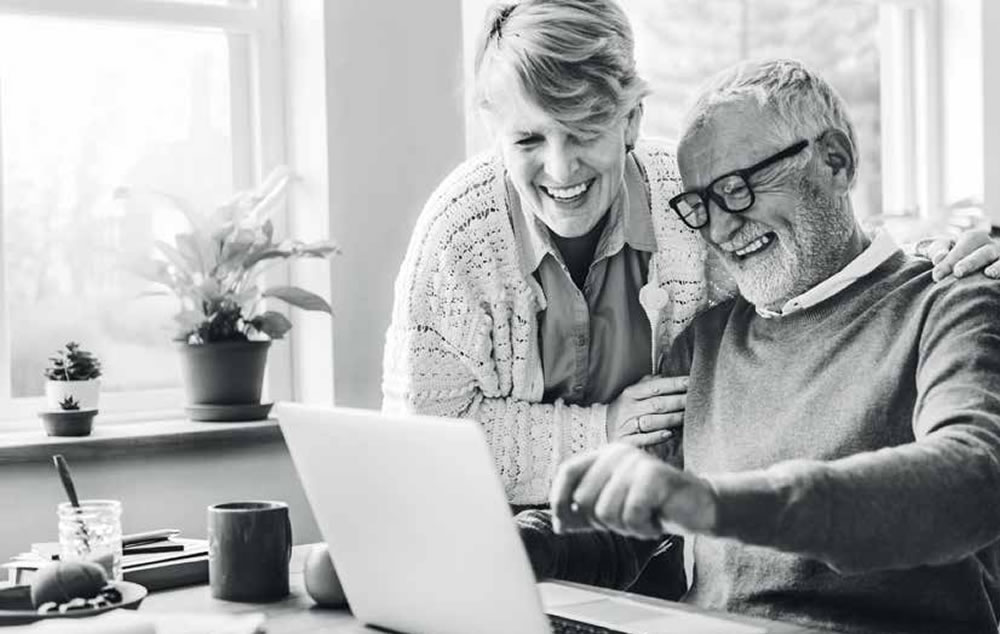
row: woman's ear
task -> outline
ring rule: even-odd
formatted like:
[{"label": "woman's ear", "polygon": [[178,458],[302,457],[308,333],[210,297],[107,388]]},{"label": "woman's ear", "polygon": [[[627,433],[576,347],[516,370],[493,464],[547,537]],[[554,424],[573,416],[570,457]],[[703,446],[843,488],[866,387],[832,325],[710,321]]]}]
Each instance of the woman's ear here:
[{"label": "woman's ear", "polygon": [[629,148],[634,148],[637,143],[639,135],[643,110],[641,102],[628,114],[625,130],[625,146]]},{"label": "woman's ear", "polygon": [[821,164],[826,170],[831,180],[839,191],[846,193],[852,187],[856,174],[856,150],[847,134],[837,129],[829,129],[818,137],[815,143],[817,155]]}]

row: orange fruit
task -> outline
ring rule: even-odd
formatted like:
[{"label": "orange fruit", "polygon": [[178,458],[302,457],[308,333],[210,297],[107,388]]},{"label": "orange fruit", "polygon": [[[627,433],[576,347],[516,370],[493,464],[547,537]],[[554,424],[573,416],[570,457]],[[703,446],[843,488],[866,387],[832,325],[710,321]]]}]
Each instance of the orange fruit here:
[{"label": "orange fruit", "polygon": [[332,608],[345,608],[349,606],[340,581],[335,569],[326,544],[318,544],[309,552],[303,569],[305,586],[308,593],[319,606]]}]

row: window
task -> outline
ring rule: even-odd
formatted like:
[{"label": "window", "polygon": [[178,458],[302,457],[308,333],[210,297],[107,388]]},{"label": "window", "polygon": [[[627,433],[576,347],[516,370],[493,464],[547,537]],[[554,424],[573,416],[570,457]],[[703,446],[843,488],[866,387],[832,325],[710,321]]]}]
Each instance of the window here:
[{"label": "window", "polygon": [[[942,210],[940,150],[940,91],[937,63],[939,53],[938,0],[618,0],[629,16],[636,36],[636,53],[640,74],[650,82],[653,92],[645,102],[643,134],[677,139],[682,117],[702,82],[716,72],[742,60],[780,56],[800,59],[828,79],[846,101],[857,130],[859,141],[859,178],[853,197],[856,215],[868,226],[887,225],[905,240],[918,219],[924,219]],[[478,17],[467,21],[467,28],[479,29],[486,2],[466,0],[463,6]],[[469,131],[469,149],[483,148],[486,136],[480,127]]]},{"label": "window", "polygon": [[146,284],[127,272],[128,259],[149,251],[155,239],[170,240],[187,222],[152,206],[127,205],[113,194],[121,186],[168,192],[190,201],[198,209],[209,210],[282,160],[279,66],[280,39],[277,1],[72,0],[37,0],[29,5],[16,0],[0,0],[0,155],[2,159],[2,290],[0,297],[0,400],[4,417],[30,416],[38,407],[47,357],[68,340],[77,340],[103,360],[102,411],[176,408],[183,403],[172,337],[173,298],[140,298]]}]

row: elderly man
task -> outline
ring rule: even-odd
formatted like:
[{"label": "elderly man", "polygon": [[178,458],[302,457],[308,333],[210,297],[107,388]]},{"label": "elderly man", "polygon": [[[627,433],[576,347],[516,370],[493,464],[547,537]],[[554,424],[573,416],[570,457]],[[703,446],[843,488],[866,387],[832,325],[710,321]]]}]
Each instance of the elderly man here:
[{"label": "elderly man", "polygon": [[[741,296],[701,315],[677,341],[662,372],[691,375],[683,438],[683,470],[632,447],[619,444],[566,462],[556,476],[551,497],[556,531],[568,532],[598,526],[629,537],[651,540],[672,531],[694,534],[695,577],[685,600],[693,604],[853,632],[996,632],[1000,607],[1000,320],[1000,287],[982,275],[933,284],[931,263],[905,256],[885,233],[869,241],[854,218],[850,196],[859,155],[853,129],[839,96],[820,78],[796,62],[776,61],[738,67],[721,75],[694,106],[677,155],[686,191],[670,201],[679,218],[700,232],[738,284]],[[636,572],[657,541],[616,540],[615,563]]]}]

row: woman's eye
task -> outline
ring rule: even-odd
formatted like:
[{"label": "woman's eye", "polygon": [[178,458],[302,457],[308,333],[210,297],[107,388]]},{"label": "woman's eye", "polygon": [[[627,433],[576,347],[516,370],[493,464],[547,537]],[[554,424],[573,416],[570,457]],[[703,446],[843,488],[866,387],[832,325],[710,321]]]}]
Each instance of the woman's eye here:
[{"label": "woman's eye", "polygon": [[515,140],[515,145],[522,147],[529,147],[533,146],[537,144],[541,141],[540,137],[536,136],[528,136],[526,137],[522,137]]}]

